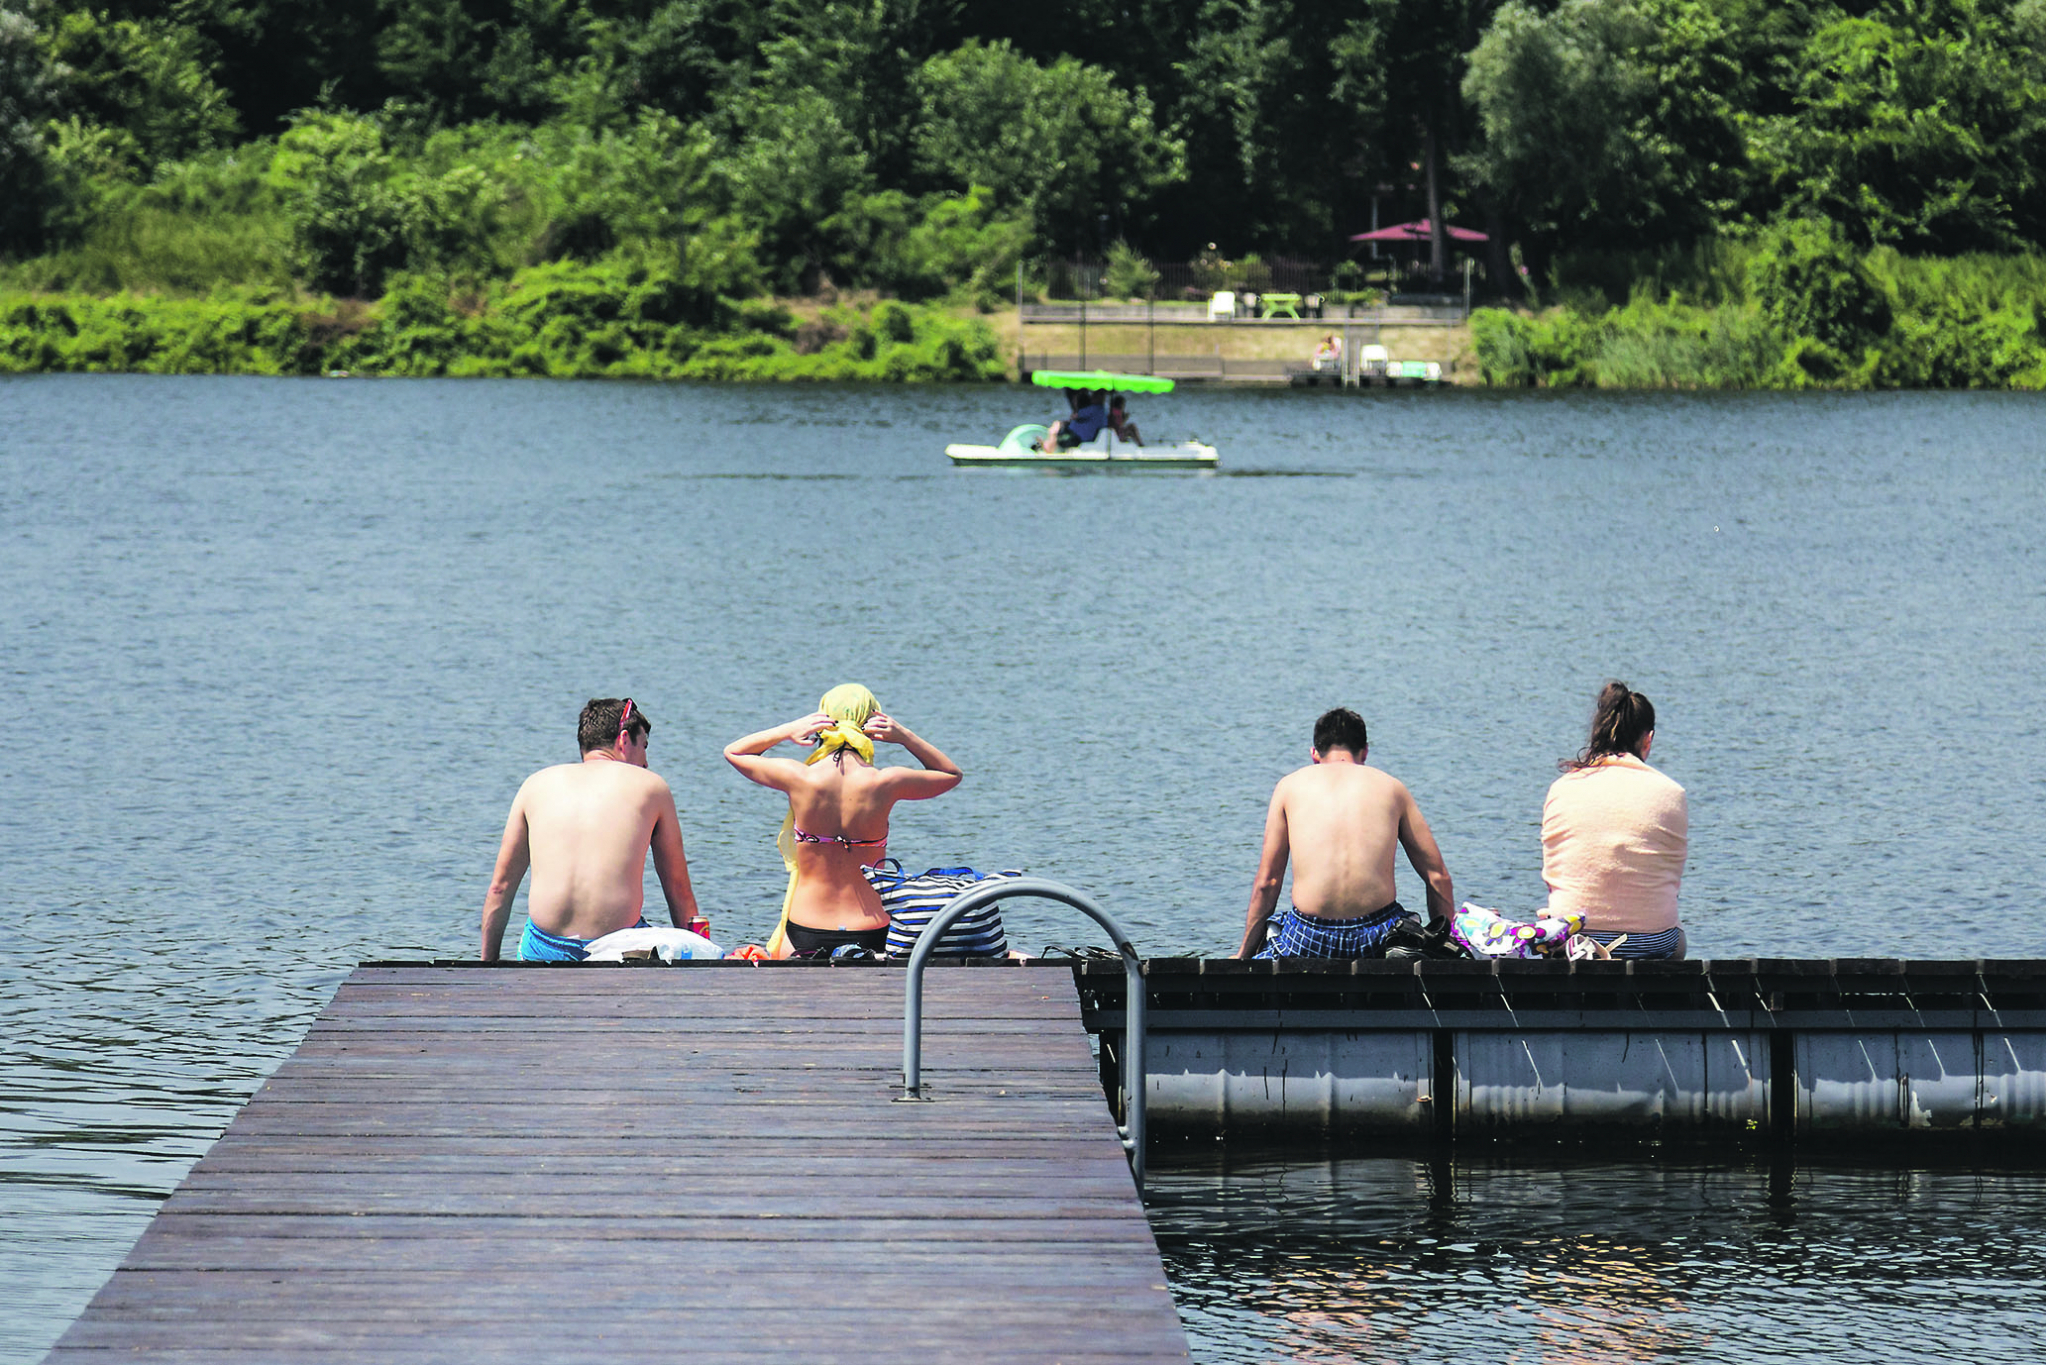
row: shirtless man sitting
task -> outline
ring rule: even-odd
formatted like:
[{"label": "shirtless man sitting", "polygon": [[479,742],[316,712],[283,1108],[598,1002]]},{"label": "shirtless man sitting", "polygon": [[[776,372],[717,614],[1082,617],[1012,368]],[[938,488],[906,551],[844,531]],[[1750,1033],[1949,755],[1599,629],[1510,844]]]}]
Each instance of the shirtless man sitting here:
[{"label": "shirtless man sitting", "polygon": [[649,848],[674,927],[683,928],[697,915],[673,796],[666,782],[646,769],[646,750],[651,724],[630,698],[591,699],[579,718],[580,763],[549,766],[527,778],[513,801],[481,916],[481,960],[497,961],[513,900],[530,864],[533,879],[518,956],[527,961],[581,961],[594,938],[642,924],[643,874]]},{"label": "shirtless man sitting", "polygon": [[[1381,770],[1366,766],[1368,747],[1365,723],[1353,710],[1336,709],[1320,717],[1313,731],[1312,764],[1280,779],[1271,797],[1260,864],[1250,901],[1244,938],[1236,956],[1351,958],[1371,956],[1407,915],[1395,897],[1394,849],[1397,844],[1425,883],[1430,918],[1447,920],[1454,906],[1452,881],[1431,833],[1407,787]],[[1273,917],[1290,854],[1294,859],[1292,907]]]}]

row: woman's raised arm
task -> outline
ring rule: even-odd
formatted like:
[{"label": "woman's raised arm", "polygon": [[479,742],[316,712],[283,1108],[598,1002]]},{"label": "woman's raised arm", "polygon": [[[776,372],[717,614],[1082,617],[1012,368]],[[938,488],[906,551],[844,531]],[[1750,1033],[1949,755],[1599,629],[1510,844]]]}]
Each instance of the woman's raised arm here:
[{"label": "woman's raised arm", "polygon": [[787,723],[743,737],[728,744],[723,751],[728,762],[751,781],[779,790],[786,790],[795,772],[802,766],[793,760],[768,758],[766,752],[784,741],[809,744],[821,730],[829,728],[837,722],[821,711]]},{"label": "woman's raised arm", "polygon": [[956,787],[964,776],[959,767],[942,752],[887,715],[876,712],[863,727],[863,732],[876,741],[894,743],[902,747],[923,766],[923,771],[896,768],[886,770],[892,793],[897,799],[919,800],[937,796]]}]

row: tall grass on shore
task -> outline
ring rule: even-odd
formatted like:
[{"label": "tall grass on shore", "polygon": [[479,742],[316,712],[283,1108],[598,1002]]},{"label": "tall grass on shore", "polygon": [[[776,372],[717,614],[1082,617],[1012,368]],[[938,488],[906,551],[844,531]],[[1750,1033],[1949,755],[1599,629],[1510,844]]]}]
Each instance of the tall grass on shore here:
[{"label": "tall grass on shore", "polygon": [[[1473,344],[1488,384],[1630,388],[2046,388],[2046,255],[1909,258],[1887,248],[1857,252],[1823,224],[1791,223],[1748,242],[1722,242],[1659,256],[1583,258],[1558,267],[1554,304],[1538,311],[1480,310],[1472,315]],[[1614,307],[1608,291],[1625,281],[1627,302]]]}]

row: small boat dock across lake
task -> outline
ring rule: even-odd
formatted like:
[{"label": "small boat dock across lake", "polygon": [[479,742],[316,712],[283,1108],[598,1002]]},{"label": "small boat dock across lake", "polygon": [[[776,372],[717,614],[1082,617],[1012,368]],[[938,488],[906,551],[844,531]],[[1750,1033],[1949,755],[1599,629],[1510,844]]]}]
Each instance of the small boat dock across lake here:
[{"label": "small boat dock across lake", "polygon": [[165,1362],[308,1361],[1185,1361],[1189,1354],[1125,1152],[1101,1092],[1070,969],[930,971],[924,983],[923,1073],[930,1102],[901,1102],[904,979],[901,971],[709,962],[697,968],[369,966],[352,973],[286,1061],[167,1200],[137,1245],[46,1359],[66,1365],[133,1357]]}]

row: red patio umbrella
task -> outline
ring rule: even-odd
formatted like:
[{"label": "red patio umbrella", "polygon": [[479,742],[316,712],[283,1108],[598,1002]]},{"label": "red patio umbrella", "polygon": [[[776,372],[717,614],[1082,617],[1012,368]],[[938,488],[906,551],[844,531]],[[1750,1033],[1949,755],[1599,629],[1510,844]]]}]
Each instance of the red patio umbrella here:
[{"label": "red patio umbrella", "polygon": [[[1430,240],[1432,225],[1428,218],[1350,236],[1351,242],[1417,242]],[[1490,240],[1486,234],[1473,230],[1450,225],[1445,228],[1446,235],[1451,241],[1482,242]]]}]

